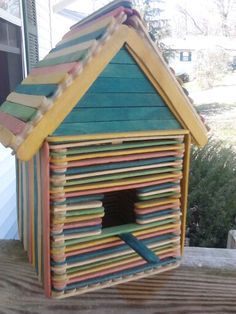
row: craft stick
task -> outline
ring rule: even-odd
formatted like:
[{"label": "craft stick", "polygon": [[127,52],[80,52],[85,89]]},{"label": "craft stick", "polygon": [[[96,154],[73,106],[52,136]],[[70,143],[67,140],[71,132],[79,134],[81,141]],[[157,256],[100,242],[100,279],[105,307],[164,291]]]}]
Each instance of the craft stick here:
[{"label": "craft stick", "polygon": [[70,205],[66,206],[65,205],[61,206],[54,206],[53,209],[54,212],[58,212],[66,210],[69,211],[73,210],[88,209],[98,208],[102,207],[102,204],[104,204],[100,201],[92,201],[88,202],[82,202],[74,205]]},{"label": "craft stick", "polygon": [[90,40],[86,42],[71,46],[72,47],[65,48],[61,50],[53,52],[50,52],[44,59],[48,60],[51,59],[67,55],[68,54],[80,51],[86,49],[90,48],[98,43],[97,42],[94,38],[94,40]]},{"label": "craft stick", "polygon": [[55,72],[57,73],[52,73],[35,75],[31,75],[31,74],[20,83],[22,84],[59,84],[68,79],[69,79],[69,74],[65,72]]},{"label": "craft stick", "polygon": [[29,261],[34,267],[35,265],[35,256],[34,252],[35,248],[34,237],[34,192],[34,184],[33,180],[34,176],[33,171],[33,165],[32,160],[31,160],[27,162],[28,174],[28,187],[27,185],[28,193],[28,198],[29,218],[29,248],[28,252],[29,256]]},{"label": "craft stick", "polygon": [[46,75],[61,72],[70,73],[73,69],[74,67],[78,66],[78,62],[73,62],[69,63],[65,63],[52,66],[37,68],[33,68],[30,73],[31,76]]},{"label": "craft stick", "polygon": [[171,198],[170,198],[162,200],[158,199],[156,200],[152,200],[137,202],[135,204],[135,208],[140,209],[147,208],[155,206],[164,205],[172,203],[176,204],[176,203],[180,204],[178,198],[173,197]]},{"label": "craft stick", "polygon": [[51,287],[50,264],[50,211],[49,204],[50,206],[49,189],[49,147],[47,142],[44,142],[41,152],[41,161],[42,179],[43,205],[43,245],[44,267],[44,287],[46,296],[49,297],[51,294]]},{"label": "craft stick", "polygon": [[67,218],[66,217],[61,219],[53,219],[52,222],[54,224],[71,223],[74,222],[83,221],[87,221],[89,219],[100,218],[104,216],[104,212],[101,213],[88,215],[84,215],[72,218],[71,217]]},{"label": "craft stick", "polygon": [[0,111],[0,123],[3,127],[7,129],[11,132],[16,135],[22,133],[26,125],[26,123],[6,113],[2,111]]}]

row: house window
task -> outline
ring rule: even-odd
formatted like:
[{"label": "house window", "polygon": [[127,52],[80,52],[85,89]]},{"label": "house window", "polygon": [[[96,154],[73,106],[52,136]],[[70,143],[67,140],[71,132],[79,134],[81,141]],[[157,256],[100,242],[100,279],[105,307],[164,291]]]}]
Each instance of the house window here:
[{"label": "house window", "polygon": [[21,43],[21,32],[20,27],[12,24],[0,18],[0,59],[1,77],[3,78],[0,83],[0,104],[5,100],[7,96],[15,87],[21,81],[23,76],[22,69]]},{"label": "house window", "polygon": [[18,0],[1,0],[0,3],[0,9],[1,9],[14,16],[20,18],[20,1]]},{"label": "house window", "polygon": [[193,61],[192,60],[192,52],[190,51],[184,51],[180,52],[180,61],[187,62]]}]

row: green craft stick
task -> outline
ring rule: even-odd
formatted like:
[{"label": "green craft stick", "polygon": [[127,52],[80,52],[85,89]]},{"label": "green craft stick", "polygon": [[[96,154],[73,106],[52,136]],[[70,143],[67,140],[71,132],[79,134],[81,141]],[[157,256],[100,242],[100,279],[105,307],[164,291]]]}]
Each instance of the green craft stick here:
[{"label": "green craft stick", "polygon": [[181,143],[182,141],[181,142],[177,140],[161,140],[157,141],[153,141],[147,142],[147,141],[131,143],[128,144],[99,146],[89,146],[85,148],[75,149],[69,149],[66,151],[51,152],[50,155],[51,156],[55,157],[60,156],[66,156],[80,154],[85,153],[100,152],[107,151],[111,151],[127,149],[131,148],[148,147],[165,145],[169,145],[173,144],[173,145]]},{"label": "green craft stick", "polygon": [[11,102],[6,101],[1,105],[0,110],[21,120],[25,122],[32,120],[35,116],[37,112],[37,109],[29,107],[19,104]]},{"label": "green craft stick", "polygon": [[49,59],[45,59],[39,62],[36,66],[37,67],[46,67],[50,66],[55,65],[77,61],[83,59],[86,55],[88,51],[88,49],[85,49],[85,50],[72,53],[62,56],[55,58]]},{"label": "green craft stick", "polygon": [[65,217],[71,217],[75,216],[88,215],[99,213],[103,213],[104,211],[104,207],[101,207],[99,208],[86,210],[72,211],[66,213]]},{"label": "green craft stick", "polygon": [[180,196],[179,192],[174,191],[170,191],[172,192],[161,193],[148,196],[139,196],[138,198],[141,200],[149,200],[158,198],[167,197],[173,196],[177,195],[175,196]]}]

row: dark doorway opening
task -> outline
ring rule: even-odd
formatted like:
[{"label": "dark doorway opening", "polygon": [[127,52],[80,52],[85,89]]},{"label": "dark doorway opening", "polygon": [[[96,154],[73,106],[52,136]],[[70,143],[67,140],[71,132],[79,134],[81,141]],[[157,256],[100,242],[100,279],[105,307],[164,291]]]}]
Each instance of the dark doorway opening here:
[{"label": "dark doorway opening", "polygon": [[135,221],[134,204],[136,200],[136,191],[134,190],[124,190],[126,191],[122,191],[106,193],[103,201],[103,205],[105,209],[105,215],[103,218],[103,228],[117,226],[132,223],[136,222]]}]

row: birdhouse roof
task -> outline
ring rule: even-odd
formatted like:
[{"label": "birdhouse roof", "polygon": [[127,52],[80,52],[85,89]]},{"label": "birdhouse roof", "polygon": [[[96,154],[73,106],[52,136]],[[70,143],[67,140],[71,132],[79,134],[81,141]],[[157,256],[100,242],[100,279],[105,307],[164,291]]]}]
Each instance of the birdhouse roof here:
[{"label": "birdhouse roof", "polygon": [[121,1],[114,1],[78,23],[71,28],[69,32],[64,35],[62,39],[50,53],[33,68],[28,77],[23,80],[7,98],[0,108],[0,142],[7,147],[11,147],[20,160],[29,160],[37,151],[45,139],[54,132],[90,87],[109,62],[124,46],[132,56],[146,76],[161,96],[183,128],[189,131],[193,140],[197,145],[202,146],[207,142],[207,131],[199,116],[163,59],[155,44],[151,39],[138,12],[132,8],[131,0]]}]

